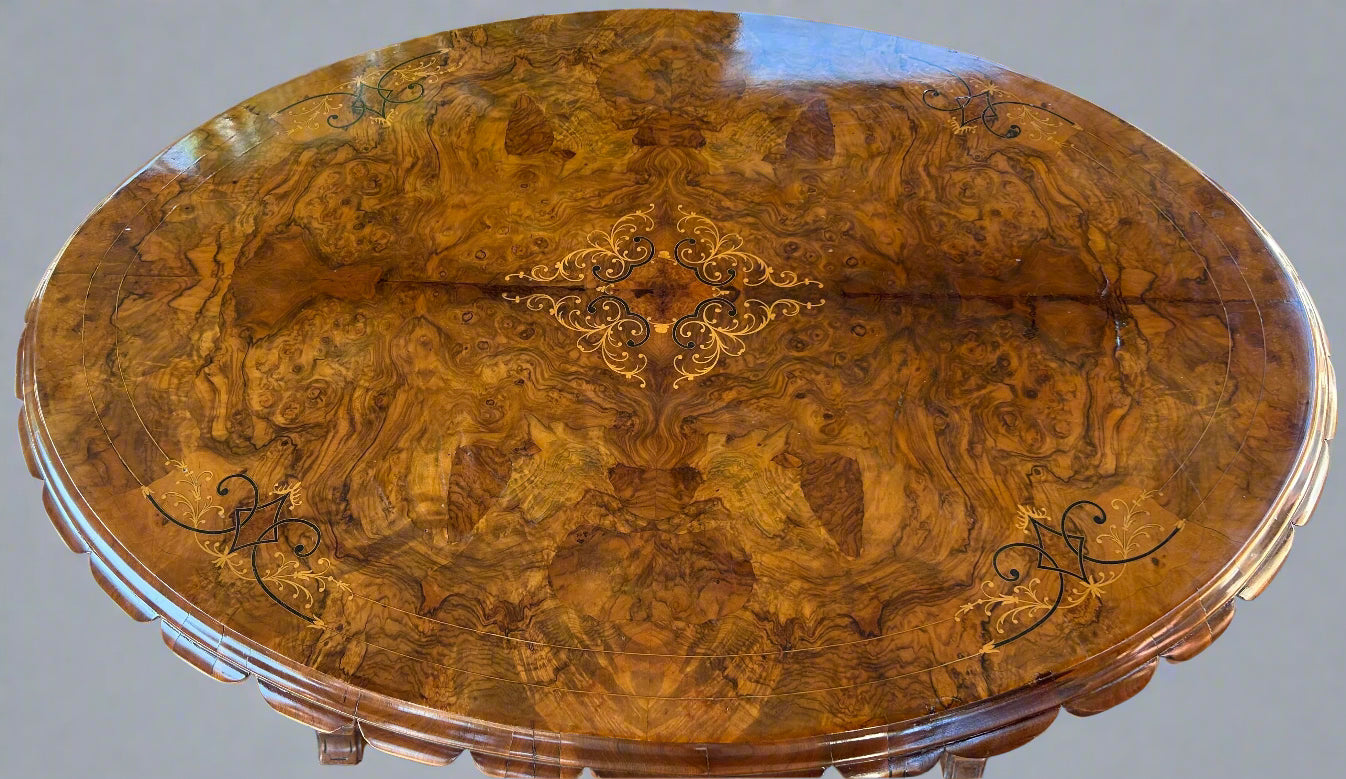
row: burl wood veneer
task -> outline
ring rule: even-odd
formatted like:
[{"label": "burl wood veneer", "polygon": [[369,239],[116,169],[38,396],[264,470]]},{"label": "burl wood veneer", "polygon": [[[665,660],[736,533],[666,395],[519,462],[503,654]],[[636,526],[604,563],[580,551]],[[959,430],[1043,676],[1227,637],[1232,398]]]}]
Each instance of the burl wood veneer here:
[{"label": "burl wood veneer", "polygon": [[337,63],[263,93],[209,121],[150,162],[91,215],[54,263],[28,312],[18,371],[23,443],[62,538],[90,558],[97,581],[137,620],[159,619],[168,646],[204,672],[231,682],[255,675],[269,704],[318,730],[324,762],[358,762],[366,743],[417,760],[445,764],[469,749],[484,771],[503,776],[814,774],[833,764],[847,777],[910,776],[942,763],[947,776],[978,776],[986,758],[1036,736],[1059,710],[1094,714],[1139,691],[1161,657],[1188,659],[1228,625],[1235,595],[1255,596],[1274,575],[1321,488],[1336,403],[1325,341],[1313,305],[1279,248],[1225,192],[1156,141],[1086,101],[972,57],[884,35],[777,18],[677,11],[638,11],[538,17],[433,35]]}]

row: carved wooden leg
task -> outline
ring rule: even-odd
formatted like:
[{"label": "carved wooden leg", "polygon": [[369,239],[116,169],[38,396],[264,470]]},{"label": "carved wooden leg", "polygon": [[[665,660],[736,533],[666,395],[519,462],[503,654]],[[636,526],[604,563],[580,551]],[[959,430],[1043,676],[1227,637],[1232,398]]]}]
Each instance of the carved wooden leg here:
[{"label": "carved wooden leg", "polygon": [[366,741],[353,722],[329,733],[317,732],[320,763],[326,765],[353,765],[361,762]]},{"label": "carved wooden leg", "polygon": [[951,754],[945,753],[941,759],[941,765],[944,779],[981,779],[987,762],[987,758],[977,758],[963,757]]}]

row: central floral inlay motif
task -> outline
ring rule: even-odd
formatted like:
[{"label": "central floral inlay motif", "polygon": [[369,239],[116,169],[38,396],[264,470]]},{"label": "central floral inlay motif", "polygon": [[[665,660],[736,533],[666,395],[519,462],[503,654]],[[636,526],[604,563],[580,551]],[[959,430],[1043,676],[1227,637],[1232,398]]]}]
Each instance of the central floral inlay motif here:
[{"label": "central floral inlay motif", "polygon": [[671,249],[661,250],[651,236],[656,227],[652,205],[619,218],[609,229],[590,233],[583,248],[576,249],[554,263],[507,275],[506,281],[526,281],[552,286],[552,291],[503,294],[505,299],[551,315],[561,325],[580,334],[577,344],[582,351],[600,354],[608,368],[645,386],[651,355],[660,351],[656,338],[666,338],[675,346],[671,366],[676,375],[673,387],[708,373],[725,357],[741,356],[747,348],[743,338],[763,330],[771,321],[824,305],[823,297],[806,300],[783,296],[749,296],[749,292],[823,286],[792,271],[776,270],[762,258],[745,250],[739,234],[721,231],[710,219],[679,207],[675,229],[680,236]]}]

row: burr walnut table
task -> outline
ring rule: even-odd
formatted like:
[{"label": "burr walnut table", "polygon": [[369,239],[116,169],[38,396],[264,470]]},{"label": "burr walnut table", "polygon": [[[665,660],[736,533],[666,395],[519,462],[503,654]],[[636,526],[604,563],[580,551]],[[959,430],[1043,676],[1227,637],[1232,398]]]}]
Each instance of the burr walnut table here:
[{"label": "burr walnut table", "polygon": [[1086,101],[967,55],[878,34],[770,17],[644,10],[542,17],[442,33],[349,59],[262,93],[199,127],[130,178],[80,226],[40,285],[20,349],[21,435],[58,532],[134,619],[158,620],[168,647],[202,671],[228,682],[254,675],[267,703],[317,730],[323,762],[358,762],[365,744],[416,760],[445,764],[467,749],[485,772],[503,776],[814,775],[835,764],[844,776],[980,775],[985,759],[1041,733],[1059,710],[1092,715],[1141,690],[1159,661],[1195,656],[1274,575],[1321,488],[1336,402],[1324,338],[1310,299],[1279,248],[1226,192],[1156,141]]}]

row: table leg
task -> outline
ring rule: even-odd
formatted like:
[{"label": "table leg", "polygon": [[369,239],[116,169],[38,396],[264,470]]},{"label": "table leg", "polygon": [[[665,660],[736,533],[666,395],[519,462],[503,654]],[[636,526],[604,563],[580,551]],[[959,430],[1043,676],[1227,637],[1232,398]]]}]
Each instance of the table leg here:
[{"label": "table leg", "polygon": [[944,779],[981,779],[987,762],[987,758],[974,758],[957,756],[946,752],[941,759],[941,766]]},{"label": "table leg", "polygon": [[366,741],[356,726],[352,723],[329,733],[318,731],[317,736],[320,763],[326,765],[353,765],[361,762]]}]

